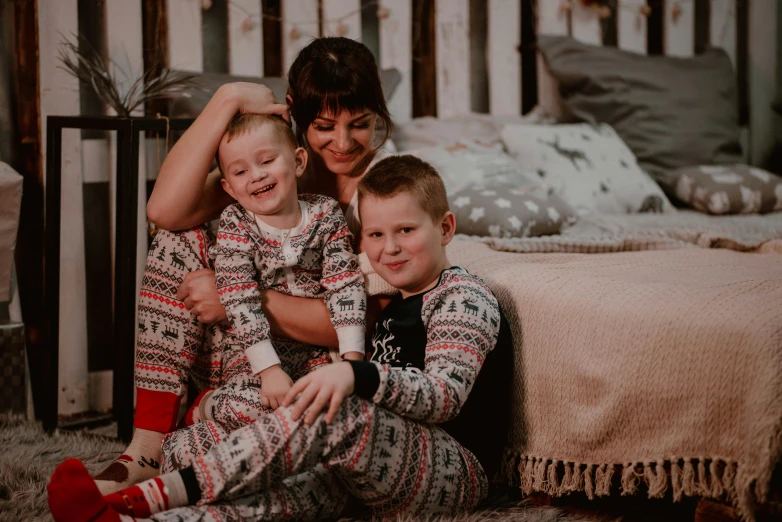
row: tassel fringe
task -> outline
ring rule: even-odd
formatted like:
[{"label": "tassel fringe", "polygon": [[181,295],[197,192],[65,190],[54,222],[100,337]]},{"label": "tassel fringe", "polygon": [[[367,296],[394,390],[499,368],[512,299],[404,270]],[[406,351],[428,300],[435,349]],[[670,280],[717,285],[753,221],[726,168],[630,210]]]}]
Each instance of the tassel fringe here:
[{"label": "tassel fringe", "polygon": [[674,458],[640,462],[627,462],[623,464],[597,464],[581,463],[523,455],[507,450],[500,476],[509,483],[518,486],[526,496],[534,492],[542,492],[554,497],[566,495],[575,492],[584,492],[589,499],[611,495],[614,474],[619,473],[617,483],[621,495],[635,495],[643,482],[649,498],[663,498],[670,489],[674,501],[680,501],[684,497],[698,496],[724,501],[736,506],[739,514],[746,520],[754,520],[754,503],[764,501],[756,495],[758,488],[756,478],[745,476],[737,462],[718,459],[696,458]]}]

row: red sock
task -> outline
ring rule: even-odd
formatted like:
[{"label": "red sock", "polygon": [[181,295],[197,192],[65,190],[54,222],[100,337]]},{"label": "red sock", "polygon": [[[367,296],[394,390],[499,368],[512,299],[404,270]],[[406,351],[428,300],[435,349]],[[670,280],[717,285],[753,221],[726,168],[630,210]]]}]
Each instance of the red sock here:
[{"label": "red sock", "polygon": [[[184,419],[184,426],[191,426],[196,422],[193,417],[194,413],[199,407],[201,402],[206,394],[214,390],[210,388],[207,388],[200,392],[187,412]],[[205,419],[200,419],[198,420],[202,421]]]},{"label": "red sock", "polygon": [[120,522],[119,514],[108,505],[90,474],[79,460],[70,458],[56,468],[47,487],[48,495],[48,502],[52,515],[56,522]]}]

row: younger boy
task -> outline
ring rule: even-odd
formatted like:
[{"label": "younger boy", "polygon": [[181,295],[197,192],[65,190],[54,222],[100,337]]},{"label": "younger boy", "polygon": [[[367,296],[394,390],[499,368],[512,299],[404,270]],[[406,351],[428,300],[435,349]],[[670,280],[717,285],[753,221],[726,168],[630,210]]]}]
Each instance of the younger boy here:
[{"label": "younger boy", "polygon": [[[455,219],[449,210],[442,181],[431,166],[409,155],[381,160],[358,185],[363,246],[375,271],[402,291],[382,312],[374,337],[371,361],[352,361],[324,366],[295,382],[281,408],[230,434],[226,441],[194,459],[192,466],[106,497],[98,497],[79,461],[68,460],[56,470],[49,487],[49,503],[56,521],[69,520],[75,510],[85,517],[101,513],[105,520],[119,520],[119,513],[173,520],[178,516],[216,515],[226,510],[241,518],[268,519],[278,515],[297,520],[314,519],[343,505],[349,493],[378,516],[422,515],[470,510],[487,495],[488,480],[497,469],[506,438],[512,337],[494,296],[481,280],[447,261],[445,248],[454,235]],[[340,489],[314,491],[294,478],[312,470],[333,476]],[[286,506],[278,505],[276,498],[287,498]],[[189,504],[200,508],[174,509]]]},{"label": "younger boy", "polygon": [[[307,161],[307,150],[297,146],[293,131],[285,121],[276,116],[237,114],[230,122],[218,148],[217,161],[223,176],[221,180],[224,190],[238,202],[229,206],[222,213],[215,244],[210,253],[214,259],[217,289],[231,325],[232,333],[242,345],[253,375],[259,375],[263,405],[276,409],[292,385],[291,376],[299,377],[324,360],[323,348],[306,346],[284,339],[271,340],[269,324],[261,310],[261,290],[271,289],[293,295],[309,297],[324,296],[339,340],[339,353],[332,358],[360,359],[364,356],[366,299],[363,280],[351,244],[351,236],[338,202],[323,195],[297,195],[297,179],[304,172]],[[210,390],[198,397],[192,420],[215,420],[209,411],[214,399]]]}]

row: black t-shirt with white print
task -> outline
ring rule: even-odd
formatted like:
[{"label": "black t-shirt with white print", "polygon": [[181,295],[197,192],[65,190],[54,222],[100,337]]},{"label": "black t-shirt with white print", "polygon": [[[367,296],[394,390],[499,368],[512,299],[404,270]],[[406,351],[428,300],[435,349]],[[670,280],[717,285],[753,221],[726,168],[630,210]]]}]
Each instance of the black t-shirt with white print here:
[{"label": "black t-shirt with white print", "polygon": [[494,296],[482,280],[459,267],[452,267],[442,271],[437,285],[428,291],[405,298],[397,295],[380,314],[372,341],[370,362],[352,362],[355,374],[355,393],[405,417],[439,425],[476,456],[490,479],[498,468],[507,437],[512,356],[512,340],[509,327]]}]

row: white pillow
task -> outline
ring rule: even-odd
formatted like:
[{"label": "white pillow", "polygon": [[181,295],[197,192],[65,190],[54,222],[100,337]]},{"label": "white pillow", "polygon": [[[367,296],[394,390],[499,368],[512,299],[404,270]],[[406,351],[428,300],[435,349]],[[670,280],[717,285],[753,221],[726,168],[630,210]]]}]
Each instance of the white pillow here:
[{"label": "white pillow", "polygon": [[502,129],[502,139],[507,149],[525,169],[533,171],[581,215],[592,212],[616,214],[646,212],[670,212],[675,210],[659,186],[639,167],[633,154],[609,125],[574,124],[570,125],[508,125]]},{"label": "white pillow", "polygon": [[400,152],[400,154],[409,154],[417,157],[431,164],[438,172],[442,178],[449,195],[465,188],[477,185],[486,186],[494,186],[499,184],[514,186],[527,186],[537,182],[534,172],[525,172],[521,165],[510,156],[502,151],[501,144],[487,145],[464,140],[450,145],[443,145]]}]

